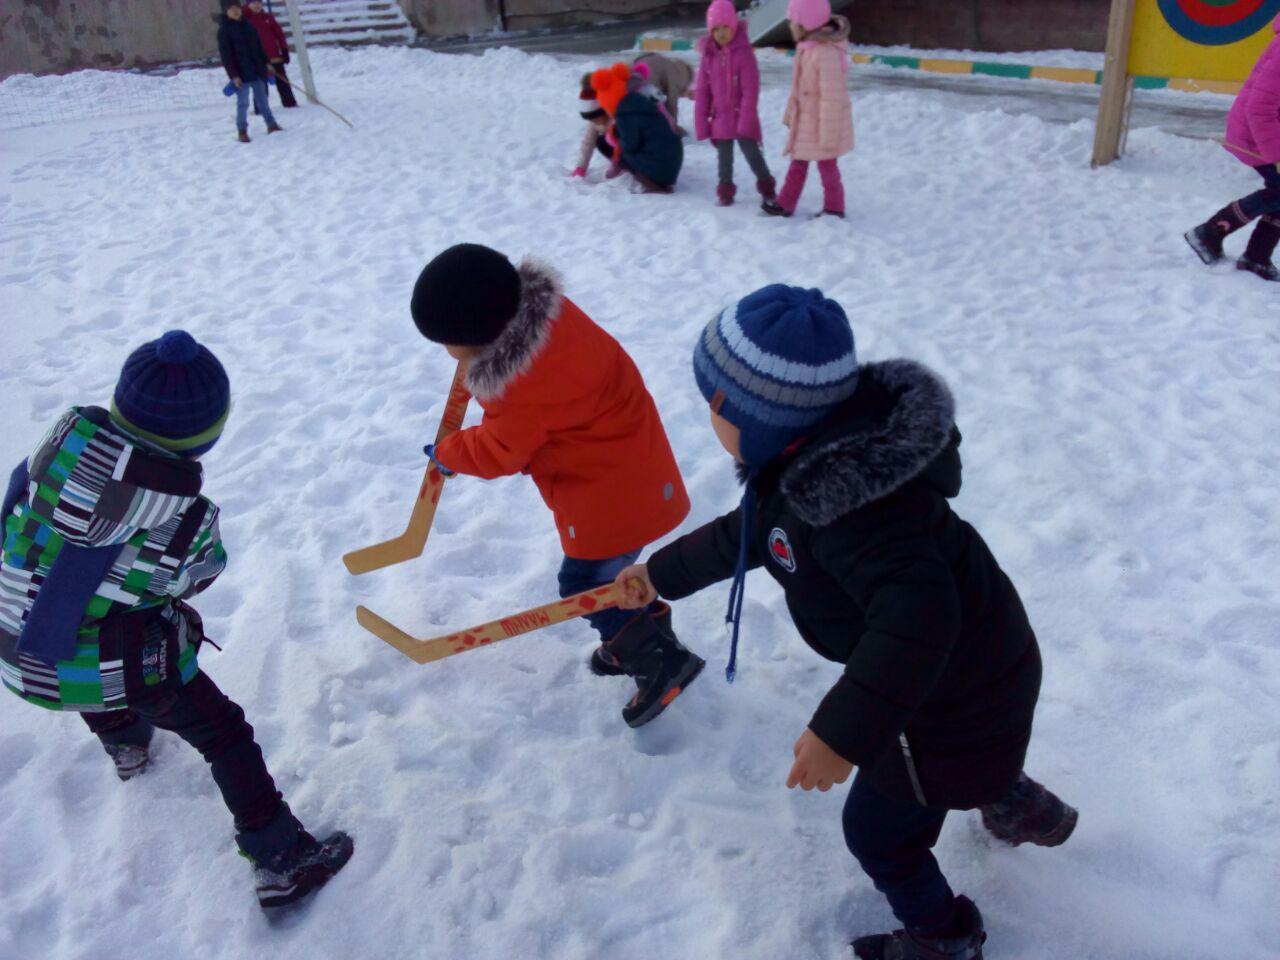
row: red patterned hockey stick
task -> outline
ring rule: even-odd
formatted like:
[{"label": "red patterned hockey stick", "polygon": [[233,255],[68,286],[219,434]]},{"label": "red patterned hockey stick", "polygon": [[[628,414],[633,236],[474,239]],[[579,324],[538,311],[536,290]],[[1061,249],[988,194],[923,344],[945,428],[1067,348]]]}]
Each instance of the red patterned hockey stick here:
[{"label": "red patterned hockey stick", "polygon": [[[446,478],[433,463],[429,463],[405,532],[394,538],[343,555],[343,562],[351,574],[360,575],[413,559],[423,554]],[[465,367],[460,363],[452,383],[442,419],[435,441],[437,445],[448,436],[460,429],[471,397],[465,385]]]},{"label": "red patterned hockey stick", "polygon": [[618,606],[624,592],[615,584],[610,584],[472,628],[432,639],[414,638],[363,606],[357,606],[357,619],[361,626],[418,663],[428,663],[472,650],[588,614]]}]

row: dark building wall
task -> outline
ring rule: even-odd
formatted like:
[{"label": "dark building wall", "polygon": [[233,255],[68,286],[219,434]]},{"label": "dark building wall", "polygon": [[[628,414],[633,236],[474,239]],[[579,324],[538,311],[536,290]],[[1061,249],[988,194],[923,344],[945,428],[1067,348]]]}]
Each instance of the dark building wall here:
[{"label": "dark building wall", "polygon": [[854,42],[881,45],[905,45],[923,48],[955,48],[1003,52],[1063,48],[1103,51],[1111,0],[856,0],[846,13],[851,19]]}]

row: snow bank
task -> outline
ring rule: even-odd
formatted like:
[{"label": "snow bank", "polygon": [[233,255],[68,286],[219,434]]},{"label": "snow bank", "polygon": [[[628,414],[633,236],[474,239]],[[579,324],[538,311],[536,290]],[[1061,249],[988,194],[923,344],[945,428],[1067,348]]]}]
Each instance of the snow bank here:
[{"label": "snow bank", "polygon": [[[130,346],[179,325],[211,344],[231,371],[236,407],[224,440],[208,459],[209,491],[223,506],[231,569],[199,605],[224,654],[208,651],[204,667],[248,712],[286,797],[312,828],[348,827],[358,839],[355,859],[306,912],[275,928],[258,915],[221,801],[197,754],[164,735],[149,775],[123,786],[79,720],[0,700],[0,958],[281,958],[837,958],[852,935],[892,924],[887,909],[844,850],[838,819],[845,790],[812,796],[784,790],[792,743],[836,674],[793,635],[779,593],[762,574],[749,582],[738,683],[725,686],[722,589],[676,605],[676,627],[712,668],[658,723],[632,732],[617,718],[627,684],[587,674],[588,630],[576,623],[420,668],[355,626],[358,601],[425,635],[552,599],[558,555],[551,523],[527,480],[450,483],[425,557],[357,581],[338,562],[343,551],[397,532],[407,514],[452,368],[414,332],[406,305],[417,270],[441,247],[465,239],[541,256],[563,269],[571,296],[632,351],[661,409],[696,505],[689,527],[733,506],[736,488],[692,381],[688,355],[696,332],[722,305],[771,280],[818,286],[848,308],[864,359],[909,355],[938,368],[956,392],[968,471],[958,510],[981,529],[1023,593],[1045,651],[1045,687],[1028,769],[1082,809],[1078,834],[1060,851],[994,849],[967,814],[950,820],[937,853],[955,886],[977,899],[989,921],[989,957],[1054,960],[1276,955],[1280,849],[1280,606],[1276,444],[1280,357],[1275,290],[1235,270],[1201,268],[1178,235],[1257,179],[1215,146],[1136,130],[1124,163],[1090,172],[1091,126],[943,109],[928,91],[872,92],[855,103],[858,149],[844,161],[850,221],[807,221],[820,200],[809,192],[795,221],[761,220],[750,202],[716,209],[714,151],[693,144],[675,197],[632,196],[625,183],[565,180],[579,135],[576,65],[504,51],[458,58],[409,49],[315,50],[320,93],[357,123],[354,133],[317,108],[281,112],[286,133],[235,144],[230,103],[164,121],[101,122],[7,135],[0,175],[5,322],[0,364],[0,455],[14,461],[68,403],[103,401]],[[783,87],[763,93],[769,162],[781,173]]]}]

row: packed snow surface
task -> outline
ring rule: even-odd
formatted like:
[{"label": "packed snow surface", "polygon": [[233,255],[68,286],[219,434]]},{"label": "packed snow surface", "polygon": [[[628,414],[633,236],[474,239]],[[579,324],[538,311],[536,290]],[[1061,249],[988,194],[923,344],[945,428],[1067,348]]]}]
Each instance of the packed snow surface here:
[{"label": "packed snow surface", "polygon": [[[343,570],[341,554],[402,530],[441,411],[453,364],[413,330],[407,304],[419,268],[446,245],[465,240],[544,258],[563,270],[569,294],[634,355],[660,408],[696,505],[685,530],[733,507],[739,493],[690,375],[693,338],[716,310],[770,281],[819,287],[849,311],[863,360],[910,356],[935,367],[955,389],[967,472],[957,510],[981,530],[1023,594],[1044,650],[1045,681],[1027,770],[1081,809],[1078,832],[1059,850],[995,848],[968,813],[951,816],[937,852],[954,886],[975,898],[987,918],[990,958],[1156,960],[1280,955],[1280,480],[1280,296],[1256,277],[1196,262],[1179,234],[1258,181],[1215,145],[1135,130],[1123,163],[1090,171],[1091,125],[1054,125],[1032,116],[949,112],[926,91],[871,92],[855,103],[858,148],[843,161],[851,219],[816,221],[816,182],[792,221],[760,218],[742,161],[738,206],[716,208],[714,151],[692,143],[676,196],[634,196],[623,181],[565,179],[579,136],[578,65],[504,50],[469,58],[400,48],[314,52],[320,94],[357,122],[353,132],[316,107],[280,112],[286,133],[237,145],[220,73],[207,71],[208,109],[9,133],[0,160],[2,462],[15,463],[68,404],[105,401],[126,352],[170,327],[185,327],[216,350],[230,371],[236,405],[225,438],[207,459],[208,491],[222,506],[231,568],[198,605],[225,652],[203,654],[204,669],[247,710],[283,792],[311,829],[348,828],[358,841],[353,861],[307,908],[274,927],[257,910],[226,812],[198,754],[166,733],[146,776],[124,785],[79,719],[0,699],[0,958],[222,958],[528,960],[799,960],[846,957],[849,937],[895,924],[844,848],[839,820],[846,787],[824,794],[785,790],[793,743],[838,672],[796,638],[778,591],[762,572],[749,579],[738,682],[724,684],[723,587],[676,605],[678,632],[710,661],[705,675],[654,724],[633,732],[618,718],[628,682],[587,673],[592,634],[576,622],[422,667],[359,629],[352,612],[361,601],[412,632],[430,636],[553,599],[559,554],[551,520],[528,479],[450,481],[424,557],[357,580]],[[782,173],[784,87],[763,93],[767,157]],[[47,78],[28,87],[55,99],[72,79]]]}]

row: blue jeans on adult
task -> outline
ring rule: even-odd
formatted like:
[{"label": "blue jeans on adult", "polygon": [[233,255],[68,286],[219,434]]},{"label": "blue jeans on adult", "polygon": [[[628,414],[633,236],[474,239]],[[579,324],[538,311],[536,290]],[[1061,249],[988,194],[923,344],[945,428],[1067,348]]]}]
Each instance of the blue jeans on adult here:
[{"label": "blue jeans on adult", "polygon": [[277,124],[269,106],[266,80],[259,79],[250,81],[242,81],[241,85],[236,88],[237,110],[236,125],[239,130],[247,130],[250,92],[252,93],[254,105],[269,127]]},{"label": "blue jeans on adult", "polygon": [[1264,180],[1264,188],[1237,200],[1237,205],[1249,220],[1262,216],[1280,214],[1280,170],[1276,164],[1258,166],[1254,168]]},{"label": "blue jeans on adult", "polygon": [[[639,550],[603,560],[584,560],[565,557],[558,575],[560,596],[565,597],[597,587],[613,583],[619,573],[636,562],[639,556]],[[585,616],[589,624],[600,634],[602,642],[612,639],[625,626],[637,616],[637,611],[613,608]],[[650,612],[657,605],[651,605]]]}]

